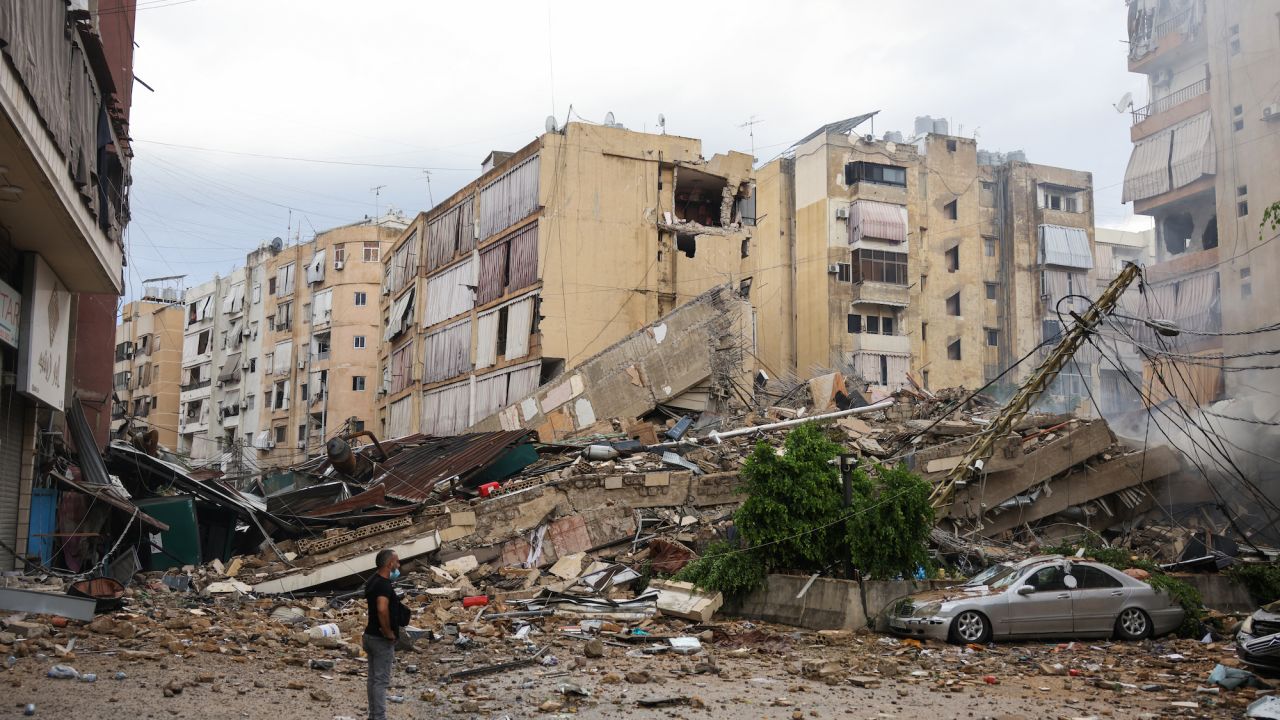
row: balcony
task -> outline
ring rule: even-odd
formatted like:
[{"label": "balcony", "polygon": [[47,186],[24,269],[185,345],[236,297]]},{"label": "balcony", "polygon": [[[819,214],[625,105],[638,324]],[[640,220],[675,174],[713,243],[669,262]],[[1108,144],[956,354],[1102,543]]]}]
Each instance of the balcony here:
[{"label": "balcony", "polygon": [[180,392],[188,392],[210,387],[211,383],[211,380],[201,380],[203,381],[191,382],[180,385]]},{"label": "balcony", "polygon": [[852,301],[856,303],[866,303],[886,305],[897,307],[907,307],[909,303],[908,286],[872,281],[864,281],[853,285],[853,294]]},{"label": "balcony", "polygon": [[1168,14],[1151,10],[1130,21],[1135,30],[1131,33],[1128,66],[1129,72],[1149,74],[1179,58],[1194,48],[1205,49],[1206,45],[1203,29],[1203,8],[1199,0],[1191,0],[1181,9]]},{"label": "balcony", "polygon": [[1207,77],[1201,80],[1156,100],[1144,107],[1132,111],[1131,141],[1136,142],[1157,132],[1209,110],[1209,81]]},{"label": "balcony", "polygon": [[855,353],[864,352],[905,355],[910,353],[910,338],[905,335],[887,335],[868,333],[850,334],[850,350]]}]

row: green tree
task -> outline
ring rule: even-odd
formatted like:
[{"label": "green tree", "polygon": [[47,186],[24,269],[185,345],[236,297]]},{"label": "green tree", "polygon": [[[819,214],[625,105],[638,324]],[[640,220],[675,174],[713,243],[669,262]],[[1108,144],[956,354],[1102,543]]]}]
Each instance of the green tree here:
[{"label": "green tree", "polygon": [[860,470],[855,473],[853,491],[855,513],[846,520],[847,544],[854,564],[864,575],[873,579],[888,579],[901,575],[910,577],[916,569],[930,567],[927,543],[935,516],[929,499],[932,485],[901,465],[894,467],[877,465],[873,476]]}]

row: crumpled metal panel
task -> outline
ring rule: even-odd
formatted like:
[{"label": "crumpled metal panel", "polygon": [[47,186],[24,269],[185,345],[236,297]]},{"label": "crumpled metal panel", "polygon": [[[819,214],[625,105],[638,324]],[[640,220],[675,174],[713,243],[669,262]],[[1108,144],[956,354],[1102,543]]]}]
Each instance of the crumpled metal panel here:
[{"label": "crumpled metal panel", "polygon": [[386,497],[409,502],[420,502],[426,500],[437,483],[456,476],[464,480],[495,462],[516,446],[526,441],[530,433],[526,430],[468,434],[442,438],[423,436],[413,436],[400,440],[401,450],[379,466],[379,473],[375,480],[384,483]]}]

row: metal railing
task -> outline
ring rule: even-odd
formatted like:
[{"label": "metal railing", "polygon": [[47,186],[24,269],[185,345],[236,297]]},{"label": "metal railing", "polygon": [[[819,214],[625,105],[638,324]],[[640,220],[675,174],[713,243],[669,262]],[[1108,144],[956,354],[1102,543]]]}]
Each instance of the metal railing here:
[{"label": "metal railing", "polygon": [[1209,87],[1209,80],[1207,77],[1190,85],[1180,89],[1141,108],[1132,111],[1133,125],[1144,121],[1154,115],[1161,113],[1201,95],[1207,94]]},{"label": "metal railing", "polygon": [[1185,31],[1192,12],[1192,7],[1189,5],[1181,11],[1155,25],[1152,34],[1152,38],[1158,41],[1168,35],[1174,32],[1181,32]]}]

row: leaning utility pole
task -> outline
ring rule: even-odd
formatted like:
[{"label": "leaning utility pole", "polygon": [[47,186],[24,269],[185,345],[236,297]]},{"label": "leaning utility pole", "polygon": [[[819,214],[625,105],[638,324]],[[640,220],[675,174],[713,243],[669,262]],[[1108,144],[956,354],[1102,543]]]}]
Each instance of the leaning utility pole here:
[{"label": "leaning utility pole", "polygon": [[935,488],[931,496],[931,504],[936,509],[944,507],[950,502],[956,488],[965,485],[974,472],[981,471],[986,458],[991,455],[995,441],[1010,432],[1014,425],[1025,416],[1032,404],[1054,380],[1062,368],[1074,355],[1104,316],[1113,310],[1119,298],[1140,272],[1138,265],[1128,263],[1082,316],[1074,315],[1076,323],[1064,336],[1053,350],[995,419],[975,439],[961,460]]}]

